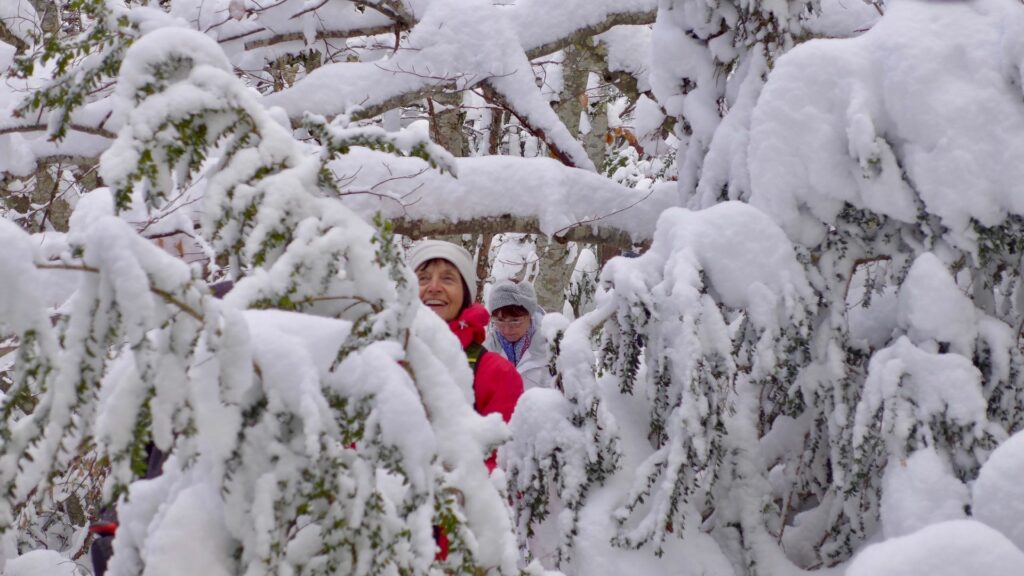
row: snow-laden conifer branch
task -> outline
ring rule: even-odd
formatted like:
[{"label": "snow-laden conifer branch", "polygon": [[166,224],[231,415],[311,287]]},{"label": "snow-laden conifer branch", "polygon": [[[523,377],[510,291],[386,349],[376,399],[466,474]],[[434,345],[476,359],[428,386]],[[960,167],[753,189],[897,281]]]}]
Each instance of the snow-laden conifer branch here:
[{"label": "snow-laden conifer branch", "polygon": [[[200,312],[195,309],[187,303],[178,299],[175,295],[168,291],[151,285],[150,289],[154,294],[160,297],[168,303],[173,305],[190,316],[197,321],[203,322],[204,320]],[[101,273],[101,269],[83,264],[67,263],[36,263],[36,267],[41,270],[57,270],[87,272],[93,274],[97,274]]]},{"label": "snow-laden conifer branch", "polygon": [[599,294],[597,308],[570,325],[560,314],[547,317],[542,327],[547,341],[551,342],[551,360],[556,368],[556,391],[534,389],[524,394],[511,423],[514,435],[512,443],[502,450],[502,461],[509,471],[511,485],[517,492],[514,510],[521,543],[529,542],[538,526],[551,514],[557,527],[557,541],[544,543],[544,549],[554,550],[554,558],[547,560],[557,566],[570,566],[574,563],[576,542],[580,529],[580,518],[589,494],[600,486],[620,469],[623,456],[617,423],[602,400],[593,369],[595,359],[591,335],[603,325],[614,312],[612,303]]},{"label": "snow-laden conifer branch", "polygon": [[[376,129],[345,129],[310,118],[309,125],[324,146],[298,143],[233,75],[217,43],[199,33],[167,27],[142,36],[126,53],[117,100],[123,127],[100,163],[111,189],[93,192],[78,203],[65,251],[80,259],[52,265],[82,277],[55,328],[41,304],[18,310],[40,287],[39,273],[21,267],[39,259],[28,236],[9,224],[1,229],[12,249],[2,260],[6,327],[20,337],[17,385],[4,407],[6,435],[0,443],[0,520],[9,528],[35,488],[64,470],[80,449],[94,445],[111,466],[106,497],[125,496],[118,504],[121,523],[110,574],[129,575],[171,561],[162,555],[190,537],[188,558],[205,572],[256,573],[313,570],[351,574],[426,573],[432,569],[516,573],[514,541],[502,498],[489,479],[482,459],[506,437],[500,419],[478,417],[467,400],[471,371],[443,322],[419,304],[413,281],[394,248],[391,232],[382,221],[376,229],[327,193],[325,162],[360,148],[416,155],[418,160],[454,171],[452,160],[417,131],[390,136]],[[230,260],[238,282],[224,301],[214,299],[193,269],[140,236],[115,213],[161,210],[203,169],[206,174],[204,232],[214,252]],[[159,479],[140,484],[152,447],[168,455]],[[433,526],[444,525],[453,551],[445,562],[436,559]],[[27,414],[14,402],[28,394],[40,397]]]},{"label": "snow-laden conifer branch", "polygon": [[37,65],[52,65],[54,69],[53,79],[40,89],[34,90],[18,109],[19,116],[37,112],[48,113],[48,131],[52,139],[59,140],[64,138],[74,113],[92,99],[97,91],[101,91],[109,80],[116,76],[125,52],[138,34],[137,21],[132,19],[132,13],[122,5],[104,0],[83,0],[77,6],[83,15],[96,22],[93,28],[72,38],[61,38],[55,33],[48,37],[39,54],[26,54],[17,60],[17,73],[23,77],[32,77]]}]

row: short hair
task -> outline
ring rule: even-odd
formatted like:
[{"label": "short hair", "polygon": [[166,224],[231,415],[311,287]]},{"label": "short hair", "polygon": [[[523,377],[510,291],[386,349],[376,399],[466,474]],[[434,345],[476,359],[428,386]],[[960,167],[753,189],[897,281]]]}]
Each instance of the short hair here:
[{"label": "short hair", "polygon": [[493,311],[492,315],[497,316],[504,316],[506,315],[514,317],[530,316],[530,311],[523,306],[513,304],[511,305],[504,306]]}]

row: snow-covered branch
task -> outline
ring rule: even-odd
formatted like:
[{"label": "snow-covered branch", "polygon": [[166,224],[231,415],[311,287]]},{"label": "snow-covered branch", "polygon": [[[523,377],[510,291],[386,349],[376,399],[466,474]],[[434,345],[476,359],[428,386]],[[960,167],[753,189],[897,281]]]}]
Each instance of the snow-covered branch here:
[{"label": "snow-covered branch", "polygon": [[[330,165],[340,183],[343,202],[368,218],[379,212],[385,218],[402,224],[406,230],[437,233],[444,231],[500,231],[489,220],[495,219],[520,231],[539,233],[571,240],[608,242],[624,248],[649,240],[659,214],[676,200],[673,182],[658,184],[646,191],[629,188],[589,171],[567,167],[552,158],[523,158],[500,156],[455,159],[458,178],[423,169],[428,165],[420,159],[398,159],[363,150],[354,150]],[[371,191],[375,194],[344,194],[348,191]]]},{"label": "snow-covered branch", "polygon": [[[556,31],[558,38],[548,39],[531,32],[541,27],[537,26],[537,12],[533,13],[529,19],[525,18],[516,19],[515,24],[524,44],[524,48],[528,57],[532,60],[555,52],[584,39],[604,33],[616,26],[629,25],[653,25],[657,16],[656,2],[646,2],[647,6],[618,6],[603,13],[595,10],[603,18],[591,24],[593,18],[588,18],[577,24],[578,28],[568,30],[560,29]],[[571,1],[561,5],[562,10],[568,8],[565,4],[573,4]],[[553,17],[546,14],[545,18]]]},{"label": "snow-covered branch", "polygon": [[[384,25],[375,27],[334,30],[318,30],[313,37],[316,42],[327,40],[345,39],[382,34],[393,32],[398,34],[404,29],[396,25]],[[309,35],[301,31],[294,31],[248,41],[244,44],[245,50],[253,50],[289,42],[301,42],[305,43],[309,41]],[[229,38],[221,41],[235,40],[239,38]]]},{"label": "snow-covered branch", "polygon": [[[543,234],[540,224],[538,219],[502,215],[489,216],[451,222],[404,219],[393,220],[395,232],[415,238],[446,236],[464,234],[497,234],[513,232],[536,234]],[[648,243],[646,239],[634,237],[625,232],[608,227],[598,228],[581,225],[553,237],[560,242],[577,242],[614,246],[627,251],[638,244]]]}]

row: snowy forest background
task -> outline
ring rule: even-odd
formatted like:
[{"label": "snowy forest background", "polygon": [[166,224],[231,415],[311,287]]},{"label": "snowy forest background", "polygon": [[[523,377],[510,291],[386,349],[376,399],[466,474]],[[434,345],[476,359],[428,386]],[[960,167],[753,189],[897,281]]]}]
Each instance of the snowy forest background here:
[{"label": "snowy forest background", "polygon": [[[0,244],[0,553],[6,575],[89,574],[87,526],[102,506],[117,502],[120,522],[110,574],[510,574],[735,576],[1024,575],[1024,284],[1024,5],[1018,0],[714,0],[39,0],[0,0]],[[483,285],[509,276],[533,282],[548,313],[541,330],[558,388],[527,391],[508,426],[472,411],[471,372],[446,325],[421,305],[402,249],[424,235],[460,240],[476,254]],[[159,478],[143,480],[150,444],[170,455]],[[452,554],[435,559],[434,525],[450,534]],[[498,444],[501,469],[489,477],[482,459]],[[236,286],[220,300],[208,287],[227,278]]]}]

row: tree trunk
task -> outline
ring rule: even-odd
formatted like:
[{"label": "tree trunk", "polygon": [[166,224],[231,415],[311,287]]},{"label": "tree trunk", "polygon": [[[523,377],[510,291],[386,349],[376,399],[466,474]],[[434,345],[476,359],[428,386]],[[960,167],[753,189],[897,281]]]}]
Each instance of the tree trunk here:
[{"label": "tree trunk", "polygon": [[469,150],[469,144],[464,130],[465,114],[461,107],[462,103],[462,94],[458,92],[454,93],[445,93],[441,92],[432,96],[429,101],[431,136],[435,143],[439,144],[456,157],[465,157]]},{"label": "tree trunk", "polygon": [[540,307],[549,312],[561,312],[564,304],[564,292],[569,283],[577,259],[572,256],[567,243],[559,243],[543,235],[538,235],[536,243],[536,252],[539,258],[539,270],[534,285]]}]

